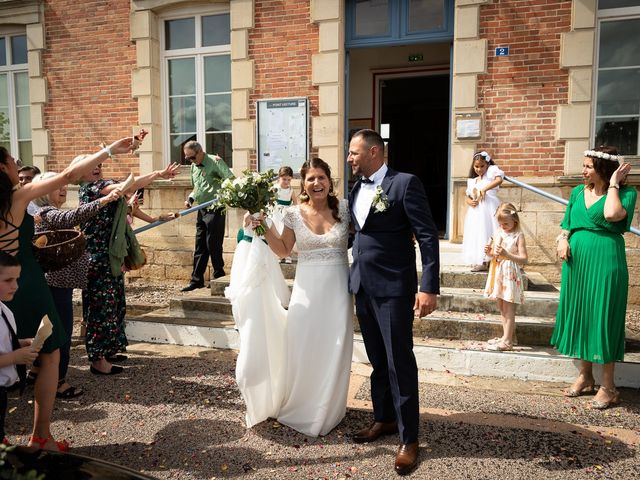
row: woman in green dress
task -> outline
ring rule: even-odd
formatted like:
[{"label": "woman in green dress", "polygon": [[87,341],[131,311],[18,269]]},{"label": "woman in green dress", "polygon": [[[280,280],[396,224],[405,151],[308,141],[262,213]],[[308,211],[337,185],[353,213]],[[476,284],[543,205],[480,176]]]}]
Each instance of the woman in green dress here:
[{"label": "woman in green dress", "polygon": [[635,187],[623,185],[631,167],[617,153],[617,148],[608,146],[584,152],[583,171],[584,185],[577,186],[572,191],[561,227],[557,248],[558,255],[563,261],[560,298],[555,327],[551,342],[562,354],[580,359],[580,375],[564,395],[573,397],[596,392],[592,363],[603,364],[601,386],[591,404],[593,408],[604,409],[619,403],[619,394],[614,385],[614,369],[616,361],[622,361],[624,356],[625,322],[628,288],[628,273],[623,235],[630,228],[637,196]]},{"label": "woman in green dress", "polygon": [[31,201],[80,178],[84,173],[116,153],[126,153],[132,149],[133,139],[130,137],[120,140],[75,164],[68,167],[61,173],[40,182],[26,184],[20,187],[18,173],[18,163],[4,147],[0,147],[0,249],[19,258],[22,267],[18,290],[12,301],[6,304],[15,315],[18,338],[31,338],[35,335],[43,315],[47,314],[53,325],[53,332],[44,344],[38,355],[39,369],[34,389],[34,426],[28,445],[41,448],[63,450],[67,448],[66,442],[55,442],[50,430],[50,423],[56,394],[58,378],[59,348],[65,342],[65,334],[43,273],[32,253],[32,238],[34,230],[33,218],[27,212],[27,206]]}]

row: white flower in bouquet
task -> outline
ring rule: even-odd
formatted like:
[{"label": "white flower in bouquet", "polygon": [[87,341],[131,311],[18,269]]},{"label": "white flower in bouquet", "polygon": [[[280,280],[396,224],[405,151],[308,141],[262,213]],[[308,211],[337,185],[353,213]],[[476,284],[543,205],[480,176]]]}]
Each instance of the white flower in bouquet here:
[{"label": "white flower in bouquet", "polygon": [[[277,189],[272,182],[277,176],[273,170],[269,170],[263,173],[253,172],[249,170],[245,170],[242,177],[236,178],[232,180],[228,179],[223,182],[217,194],[217,204],[219,209],[236,208],[248,210],[250,214],[256,214],[271,207],[276,203],[277,195]],[[259,236],[264,235],[265,231],[264,226],[258,226],[253,231]]]}]

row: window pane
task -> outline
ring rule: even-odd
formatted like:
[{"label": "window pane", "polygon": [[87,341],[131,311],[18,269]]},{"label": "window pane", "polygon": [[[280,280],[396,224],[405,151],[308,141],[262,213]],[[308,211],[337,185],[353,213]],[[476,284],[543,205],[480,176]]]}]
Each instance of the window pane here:
[{"label": "window pane", "polygon": [[0,109],[6,108],[8,106],[7,75],[5,74],[0,74]]},{"label": "window pane", "polygon": [[185,134],[171,135],[170,138],[170,163],[189,164],[191,163],[184,160],[183,147],[186,142],[193,140],[197,140],[197,137],[195,133],[183,133]]},{"label": "window pane", "polygon": [[229,13],[224,15],[204,16],[202,18],[202,45],[207,46],[226,45],[230,44],[230,17]]},{"label": "window pane", "polygon": [[220,156],[230,168],[233,166],[232,145],[232,138],[231,133],[221,133],[209,134],[206,135],[205,150],[208,153],[213,153]]},{"label": "window pane", "polygon": [[7,64],[6,51],[6,38],[4,37],[0,37],[0,66],[4,66]]},{"label": "window pane", "polygon": [[[9,142],[10,138],[10,126],[9,113],[8,108],[0,108],[0,141],[4,146],[4,142]],[[6,148],[9,149],[9,147]]]},{"label": "window pane", "polygon": [[640,19],[629,19],[631,20],[612,21],[600,22],[600,31],[599,67],[603,68],[608,67],[637,66],[640,65],[640,35],[637,34],[640,29]]},{"label": "window pane", "polygon": [[27,64],[27,50],[26,35],[20,35],[11,37],[11,51],[12,64]]},{"label": "window pane", "polygon": [[15,89],[15,100],[17,106],[29,105],[29,89],[28,76],[27,72],[21,72],[14,75]]},{"label": "window pane", "polygon": [[355,5],[355,37],[385,35],[389,34],[389,11],[388,0],[356,0]]},{"label": "window pane", "polygon": [[187,96],[185,97],[175,97],[170,99],[170,133],[192,132],[196,132],[196,105],[195,96]]},{"label": "window pane", "polygon": [[18,136],[18,140],[27,140],[31,138],[30,115],[30,106],[23,106],[16,109],[17,116]]},{"label": "window pane", "polygon": [[195,48],[195,18],[191,17],[186,19],[170,20],[165,22],[165,49],[168,50],[190,48]]},{"label": "window pane", "polygon": [[195,63],[194,58],[181,59],[169,60],[168,64],[169,76],[169,95],[191,95],[195,94]]},{"label": "window pane", "polygon": [[440,29],[444,28],[444,0],[410,0],[408,7],[408,32],[416,32]]},{"label": "window pane", "polygon": [[207,95],[205,98],[205,106],[206,110],[205,115],[205,128],[207,132],[214,131],[231,131],[231,94],[223,94],[221,95]]},{"label": "window pane", "polygon": [[599,116],[606,115],[637,115],[640,111],[640,88],[638,88],[638,82],[640,79],[640,68],[632,69],[610,70],[600,71],[598,75],[597,104],[596,114]]},{"label": "window pane", "polygon": [[230,55],[221,55],[219,56],[210,56],[205,58],[205,93],[227,92],[231,91],[230,64]]},{"label": "window pane", "polygon": [[616,146],[620,154],[625,155],[637,155],[638,129],[638,118],[633,118],[628,117],[616,119],[602,119],[596,120],[596,134],[595,145],[609,145]]},{"label": "window pane", "polygon": [[26,165],[33,165],[32,142],[30,141],[20,141],[19,144],[19,159]]}]

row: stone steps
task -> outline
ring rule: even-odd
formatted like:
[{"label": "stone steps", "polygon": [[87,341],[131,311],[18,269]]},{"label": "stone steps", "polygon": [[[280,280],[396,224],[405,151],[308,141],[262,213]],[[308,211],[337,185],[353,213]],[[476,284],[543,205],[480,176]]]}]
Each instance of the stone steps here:
[{"label": "stone steps", "polygon": [[[419,369],[468,376],[475,375],[491,377],[571,383],[577,376],[579,361],[558,354],[555,350],[547,347],[518,345],[512,352],[498,352],[486,351],[480,343],[455,340],[416,338],[414,348]],[[206,319],[172,317],[171,321],[159,314],[155,312],[127,319],[127,336],[130,341],[140,341],[156,343],[167,343],[215,348],[232,349],[239,349],[239,338],[238,333],[224,316],[213,315]],[[616,363],[616,385],[621,387],[640,388],[640,353],[626,352],[625,361]],[[359,363],[369,363],[361,336],[357,333],[354,338],[353,361]],[[600,369],[595,369],[596,382],[600,382]],[[169,316],[168,308],[164,313]]]}]

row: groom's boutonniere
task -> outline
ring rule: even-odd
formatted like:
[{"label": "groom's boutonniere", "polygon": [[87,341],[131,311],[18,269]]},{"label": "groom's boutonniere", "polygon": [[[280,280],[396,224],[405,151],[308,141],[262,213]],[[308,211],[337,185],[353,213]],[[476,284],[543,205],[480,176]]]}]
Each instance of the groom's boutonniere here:
[{"label": "groom's boutonniere", "polygon": [[375,190],[375,194],[372,200],[372,207],[375,213],[381,213],[386,211],[390,207],[390,203],[388,198],[379,184]]}]

